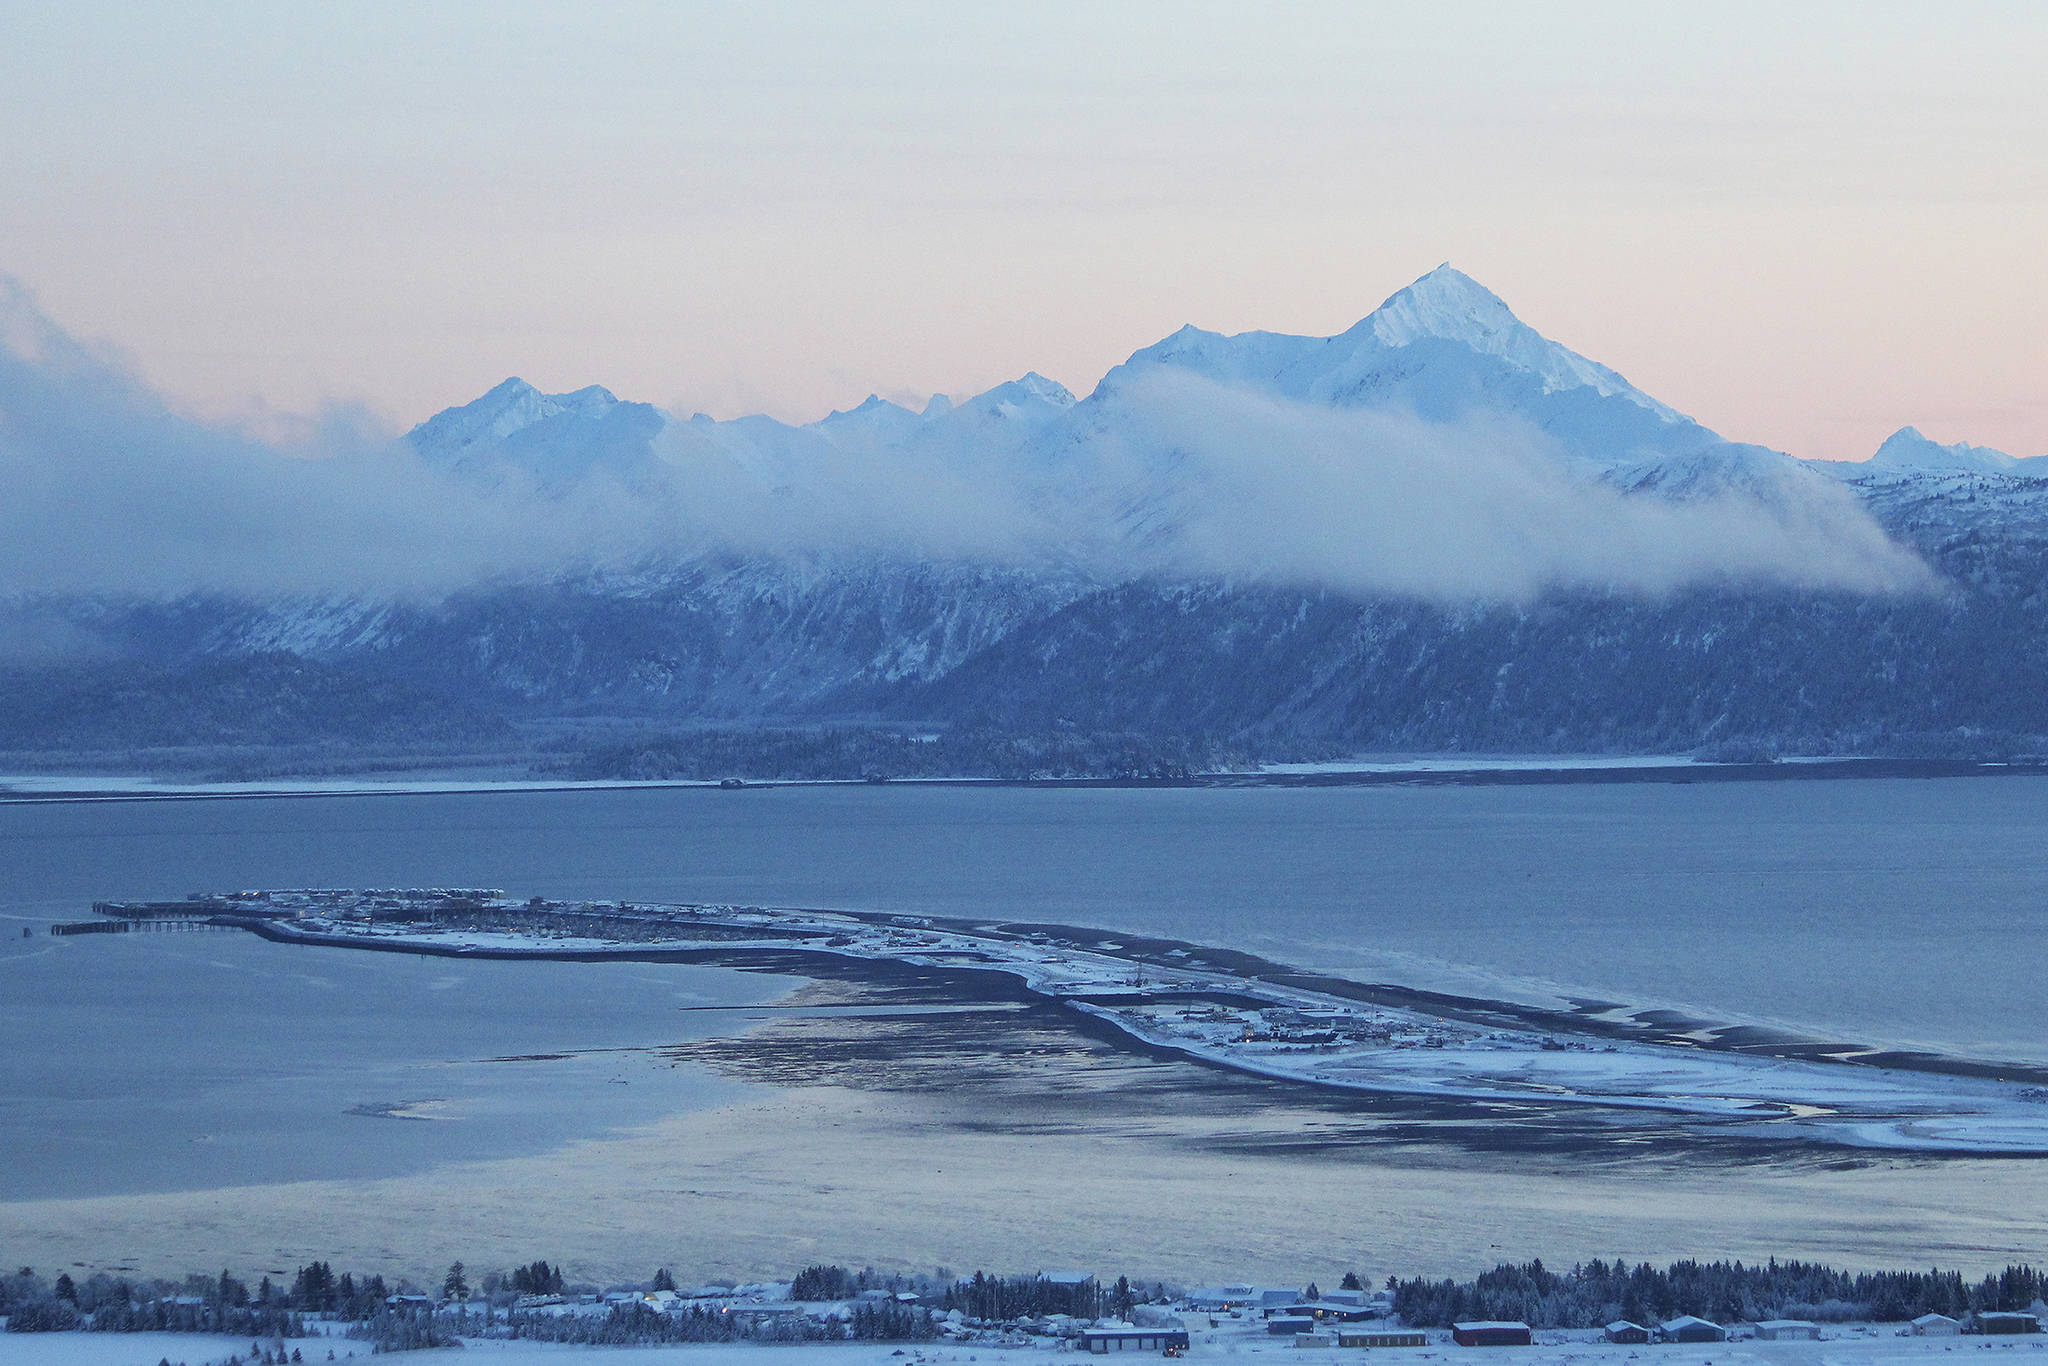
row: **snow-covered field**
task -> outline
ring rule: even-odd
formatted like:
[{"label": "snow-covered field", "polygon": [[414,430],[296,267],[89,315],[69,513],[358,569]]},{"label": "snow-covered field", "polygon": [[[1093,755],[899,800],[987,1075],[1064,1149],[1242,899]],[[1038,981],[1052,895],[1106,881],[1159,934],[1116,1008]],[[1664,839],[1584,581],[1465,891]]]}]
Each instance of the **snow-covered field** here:
[{"label": "snow-covered field", "polygon": [[1689,754],[1664,755],[1564,755],[1476,756],[1452,755],[1399,757],[1373,757],[1297,763],[1270,763],[1259,765],[1259,772],[1284,775],[1331,775],[1351,773],[1388,774],[1430,774],[1476,772],[1547,772],[1649,769],[1692,765],[1695,761]]},{"label": "snow-covered field", "polygon": [[[166,1361],[173,1366],[207,1366],[237,1355],[247,1362],[252,1344],[251,1338],[205,1334],[177,1333],[57,1333],[0,1333],[0,1362],[18,1366],[155,1366]],[[309,1340],[290,1340],[287,1345],[301,1350],[310,1366],[325,1366],[326,1355],[331,1345],[339,1362],[353,1352],[367,1359],[370,1344],[349,1342],[319,1343]]]},{"label": "snow-covered field", "polygon": [[[1658,1366],[1908,1366],[1948,1359],[2017,1366],[2048,1361],[2048,1338],[1922,1338],[1898,1336],[1892,1326],[1828,1328],[1828,1340],[1627,1347],[1586,1340],[1591,1334],[1539,1333],[1537,1347],[1467,1349],[1440,1343],[1413,1349],[1301,1348],[1242,1324],[1209,1331],[1191,1316],[1191,1358],[1267,1359],[1275,1366],[1370,1360],[1380,1366],[1417,1366],[1470,1361],[1488,1366],[1602,1366],[1637,1361]],[[715,1344],[648,1347],[590,1347],[471,1339],[462,1349],[408,1354],[404,1359],[420,1366],[770,1366],[1050,1366],[1088,1359],[1088,1354],[1039,1346],[840,1344]],[[0,1335],[0,1361],[10,1366],[154,1366],[161,1360],[198,1366],[248,1352],[249,1340],[195,1335],[62,1334]],[[305,1349],[308,1363],[325,1363],[326,1345],[292,1343]],[[336,1358],[361,1345],[335,1342]]]}]

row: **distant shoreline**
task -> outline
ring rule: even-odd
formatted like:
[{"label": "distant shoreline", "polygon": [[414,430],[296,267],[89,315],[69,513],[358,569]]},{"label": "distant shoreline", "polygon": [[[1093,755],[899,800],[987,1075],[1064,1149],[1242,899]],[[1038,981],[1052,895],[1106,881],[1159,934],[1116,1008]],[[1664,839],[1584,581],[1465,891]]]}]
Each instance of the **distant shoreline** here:
[{"label": "distant shoreline", "polygon": [[[1815,758],[1763,763],[1707,763],[1678,758],[1546,756],[1497,760],[1447,758],[1359,761],[1357,765],[1275,765],[1264,769],[1170,777],[1073,777],[1028,779],[976,777],[738,779],[738,790],[791,787],[918,787],[1074,789],[1315,788],[1374,786],[1491,786],[1650,783],[1675,784],[1804,780],[2032,777],[2048,775],[2048,762],[1880,758]],[[75,803],[355,797],[489,795],[626,791],[730,791],[726,780],[699,779],[503,780],[422,779],[391,782],[291,779],[238,783],[163,783],[140,777],[0,775],[0,805]]]}]

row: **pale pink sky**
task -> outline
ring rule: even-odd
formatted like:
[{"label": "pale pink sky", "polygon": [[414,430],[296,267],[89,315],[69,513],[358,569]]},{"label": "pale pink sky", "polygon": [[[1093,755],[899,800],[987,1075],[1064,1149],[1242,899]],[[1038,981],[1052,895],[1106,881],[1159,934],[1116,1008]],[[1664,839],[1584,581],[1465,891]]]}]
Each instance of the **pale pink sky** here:
[{"label": "pale pink sky", "polygon": [[403,427],[514,372],[550,390],[592,383],[676,408],[807,420],[866,396],[972,392],[1034,368],[1085,392],[1109,366],[1181,325],[1330,334],[1446,258],[1496,291],[1527,321],[1727,435],[1811,456],[1862,458],[1899,425],[2035,456],[2048,441],[2048,7],[2039,4],[1005,5],[400,4],[10,5],[0,69],[0,262],[62,325],[125,348],[147,379],[196,411],[225,416],[359,400]]}]

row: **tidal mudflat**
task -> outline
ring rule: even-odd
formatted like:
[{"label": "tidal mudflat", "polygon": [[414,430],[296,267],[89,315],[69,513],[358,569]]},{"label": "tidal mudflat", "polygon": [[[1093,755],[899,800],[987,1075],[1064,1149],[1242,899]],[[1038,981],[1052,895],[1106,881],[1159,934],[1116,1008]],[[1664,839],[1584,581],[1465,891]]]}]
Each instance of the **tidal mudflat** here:
[{"label": "tidal mudflat", "polygon": [[1750,1143],[1705,1141],[1648,1117],[1605,1126],[1540,1105],[1448,1106],[1405,1099],[1335,1097],[1135,1050],[1048,1006],[957,993],[944,979],[858,974],[824,981],[759,1014],[744,1031],[680,1042],[649,1057],[708,1069],[741,1088],[737,1099],[526,1155],[445,1163],[428,1172],[368,1179],[319,1179],[84,1199],[31,1199],[0,1204],[0,1242],[33,1262],[173,1268],[215,1264],[283,1268],[312,1256],[430,1276],[457,1256],[485,1265],[552,1254],[601,1279],[672,1261],[747,1278],[853,1258],[899,1268],[1091,1264],[1171,1267],[1188,1276],[1294,1277],[1307,1254],[1369,1270],[1469,1271],[1524,1250],[1637,1258],[1801,1256],[1876,1265],[1912,1255],[1974,1269],[2026,1257],[2048,1236],[2048,1161],[1860,1155],[1769,1156]]}]

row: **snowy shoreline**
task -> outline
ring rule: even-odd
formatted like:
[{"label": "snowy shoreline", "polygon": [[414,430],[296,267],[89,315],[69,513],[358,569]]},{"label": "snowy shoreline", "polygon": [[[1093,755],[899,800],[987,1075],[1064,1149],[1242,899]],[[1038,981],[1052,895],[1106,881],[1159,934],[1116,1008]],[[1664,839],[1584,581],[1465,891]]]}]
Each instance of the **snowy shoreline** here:
[{"label": "snowy shoreline", "polygon": [[858,778],[609,779],[432,777],[401,779],[280,778],[242,781],[179,780],[132,774],[0,774],[0,804],[594,792],[639,790],[718,791],[733,788],[913,786],[1078,788],[1319,787],[1419,784],[1468,785],[1831,780],[1861,778],[2010,777],[2048,776],[2048,764],[1974,760],[1812,756],[1743,763],[1697,761],[1683,755],[1599,755],[1471,756],[1384,756],[1308,763],[1266,763],[1250,769],[1167,777],[896,777],[879,782]]},{"label": "snowy shoreline", "polygon": [[1811,1047],[1665,1034],[1652,1039],[1612,1021],[1353,983],[1287,969],[1243,954],[1062,926],[965,922],[884,913],[739,907],[537,903],[429,891],[250,893],[216,904],[219,919],[281,942],[460,957],[774,962],[800,973],[804,957],[899,964],[963,975],[998,973],[1033,995],[1083,1014],[1136,1044],[1238,1072],[1334,1090],[1472,1101],[1661,1111],[1740,1138],[1934,1154],[2048,1155],[2048,1080],[2035,1069],[1851,1051],[1815,1056]]},{"label": "snowy shoreline", "polygon": [[[1497,1366],[1620,1366],[1649,1359],[1684,1366],[1919,1366],[1941,1353],[1988,1351],[2019,1354],[2019,1361],[2036,1364],[2048,1356],[2048,1339],[2038,1335],[1998,1338],[1913,1335],[1899,1324],[1828,1324],[1817,1340],[1765,1341],[1752,1336],[1721,1342],[1632,1346],[1603,1342],[1596,1330],[1538,1330],[1530,1346],[1478,1348],[1454,1347],[1445,1331],[1429,1329],[1425,1346],[1361,1349],[1319,1344],[1304,1348],[1292,1337],[1267,1334],[1262,1322],[1188,1312],[1180,1317],[1191,1336],[1189,1357],[1269,1360],[1278,1363],[1384,1361],[1409,1366],[1473,1359]],[[712,1343],[639,1346],[581,1345],[476,1337],[461,1339],[464,1350],[420,1352],[417,1356],[489,1366],[596,1366],[626,1357],[640,1366],[965,1366],[986,1360],[1021,1366],[1056,1366],[1091,1354],[1041,1339],[898,1342]],[[3,1358],[20,1366],[145,1366],[159,1359],[182,1363],[224,1362],[231,1353],[246,1356],[250,1339],[200,1334],[53,1333],[8,1335]],[[368,1360],[368,1343],[317,1338],[288,1340],[315,1362],[314,1342]],[[1156,1361],[1156,1352],[1132,1354]]]}]

